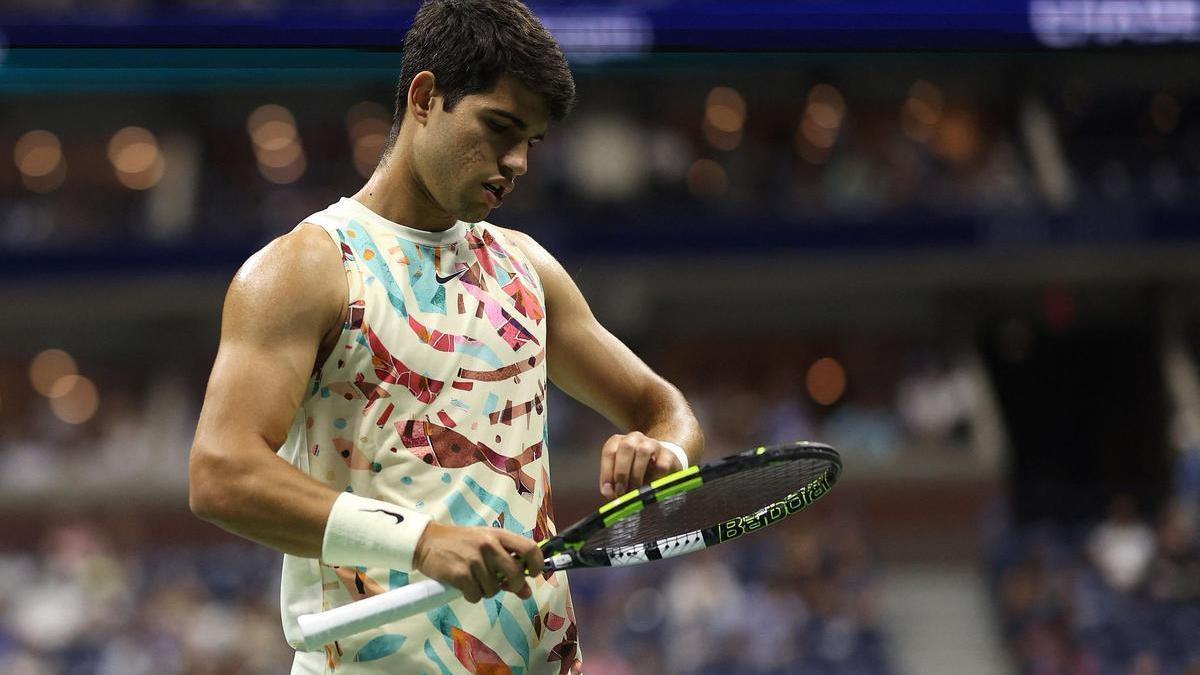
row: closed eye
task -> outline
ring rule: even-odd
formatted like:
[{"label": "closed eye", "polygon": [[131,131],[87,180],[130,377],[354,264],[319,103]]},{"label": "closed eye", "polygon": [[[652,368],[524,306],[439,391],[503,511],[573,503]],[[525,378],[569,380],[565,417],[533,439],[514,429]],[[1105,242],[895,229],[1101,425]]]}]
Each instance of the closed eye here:
[{"label": "closed eye", "polygon": [[[512,126],[496,122],[490,119],[486,119],[485,122],[489,128],[495,133],[502,136],[507,134],[514,129]],[[544,140],[541,135],[530,138],[527,143],[530,148]]]}]

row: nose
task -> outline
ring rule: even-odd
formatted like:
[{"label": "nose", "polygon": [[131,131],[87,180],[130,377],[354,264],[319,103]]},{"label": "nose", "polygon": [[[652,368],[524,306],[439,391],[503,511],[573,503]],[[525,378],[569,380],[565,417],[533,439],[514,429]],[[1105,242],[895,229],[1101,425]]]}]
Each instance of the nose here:
[{"label": "nose", "polygon": [[502,157],[502,164],[510,173],[513,178],[523,175],[528,171],[528,144],[524,143],[520,143]]}]

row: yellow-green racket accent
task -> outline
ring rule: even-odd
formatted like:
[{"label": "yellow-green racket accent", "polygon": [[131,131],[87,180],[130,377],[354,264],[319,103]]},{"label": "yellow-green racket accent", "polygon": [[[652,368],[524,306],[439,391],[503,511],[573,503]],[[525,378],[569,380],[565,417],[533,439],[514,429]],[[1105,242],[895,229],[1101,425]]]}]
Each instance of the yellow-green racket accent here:
[{"label": "yellow-green racket accent", "polygon": [[673,473],[651,482],[649,486],[651,493],[644,497],[644,490],[633,490],[599,508],[599,513],[604,515],[603,522],[606,527],[644,509],[646,500],[657,501],[696,488],[702,484],[703,480],[699,473],[699,466],[693,466]]},{"label": "yellow-green racket accent", "polygon": [[700,470],[700,466],[691,466],[653,481],[650,484],[651,487],[657,489],[663,486],[688,476],[693,476],[699,474]]},{"label": "yellow-green racket accent", "polygon": [[[692,467],[686,470],[671,475],[675,478],[669,477],[673,480],[685,477],[690,472],[695,476],[689,480],[684,481],[658,489],[654,494],[656,501],[660,501],[671,496],[692,490],[703,484],[703,478],[699,474],[699,467]],[[660,481],[655,481],[650,485],[657,488]],[[661,480],[663,484],[670,482],[665,478]]]},{"label": "yellow-green racket accent", "polygon": [[599,513],[604,514],[623,507],[633,500],[637,499],[639,495],[638,490],[633,490],[607,503],[599,508]]},{"label": "yellow-green racket accent", "polygon": [[[606,527],[627,517],[642,510],[645,505],[640,499],[636,499],[618,510],[606,516],[603,521]],[[636,497],[638,493],[633,493]]]}]

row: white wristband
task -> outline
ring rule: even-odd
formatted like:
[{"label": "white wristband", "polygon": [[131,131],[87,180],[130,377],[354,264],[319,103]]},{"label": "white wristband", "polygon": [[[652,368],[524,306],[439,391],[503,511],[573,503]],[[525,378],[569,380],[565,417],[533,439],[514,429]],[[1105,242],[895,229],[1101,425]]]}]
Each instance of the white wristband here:
[{"label": "white wristband", "polygon": [[327,565],[379,567],[407,571],[413,570],[413,555],[421,536],[431,519],[425,514],[387,502],[343,492],[336,500],[328,518],[322,544],[321,559]]},{"label": "white wristband", "polygon": [[672,442],[659,440],[659,444],[673,453],[679,460],[681,464],[681,469],[685,469],[689,467],[689,460],[687,455],[681,446]]}]

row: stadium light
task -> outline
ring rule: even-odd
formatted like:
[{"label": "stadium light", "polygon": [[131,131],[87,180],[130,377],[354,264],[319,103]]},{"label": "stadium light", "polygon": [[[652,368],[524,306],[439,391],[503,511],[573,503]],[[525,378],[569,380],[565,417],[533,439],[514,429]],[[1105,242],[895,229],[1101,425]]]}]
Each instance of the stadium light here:
[{"label": "stadium light", "polygon": [[130,126],[117,131],[110,140],[108,147],[108,157],[115,170],[118,181],[127,188],[138,190],[147,190],[158,184],[165,171],[165,162],[157,140],[153,133],[142,127]]},{"label": "stadium light", "polygon": [[37,354],[30,363],[29,375],[31,383],[35,390],[43,396],[50,397],[55,383],[64,377],[77,374],[76,362],[70,354],[60,349],[47,349]]},{"label": "stadium light", "polygon": [[40,193],[48,193],[59,187],[65,179],[67,166],[63,154],[61,144],[57,136],[51,132],[39,129],[29,131],[20,137],[14,147],[13,160],[21,175],[22,183],[30,190]]}]

